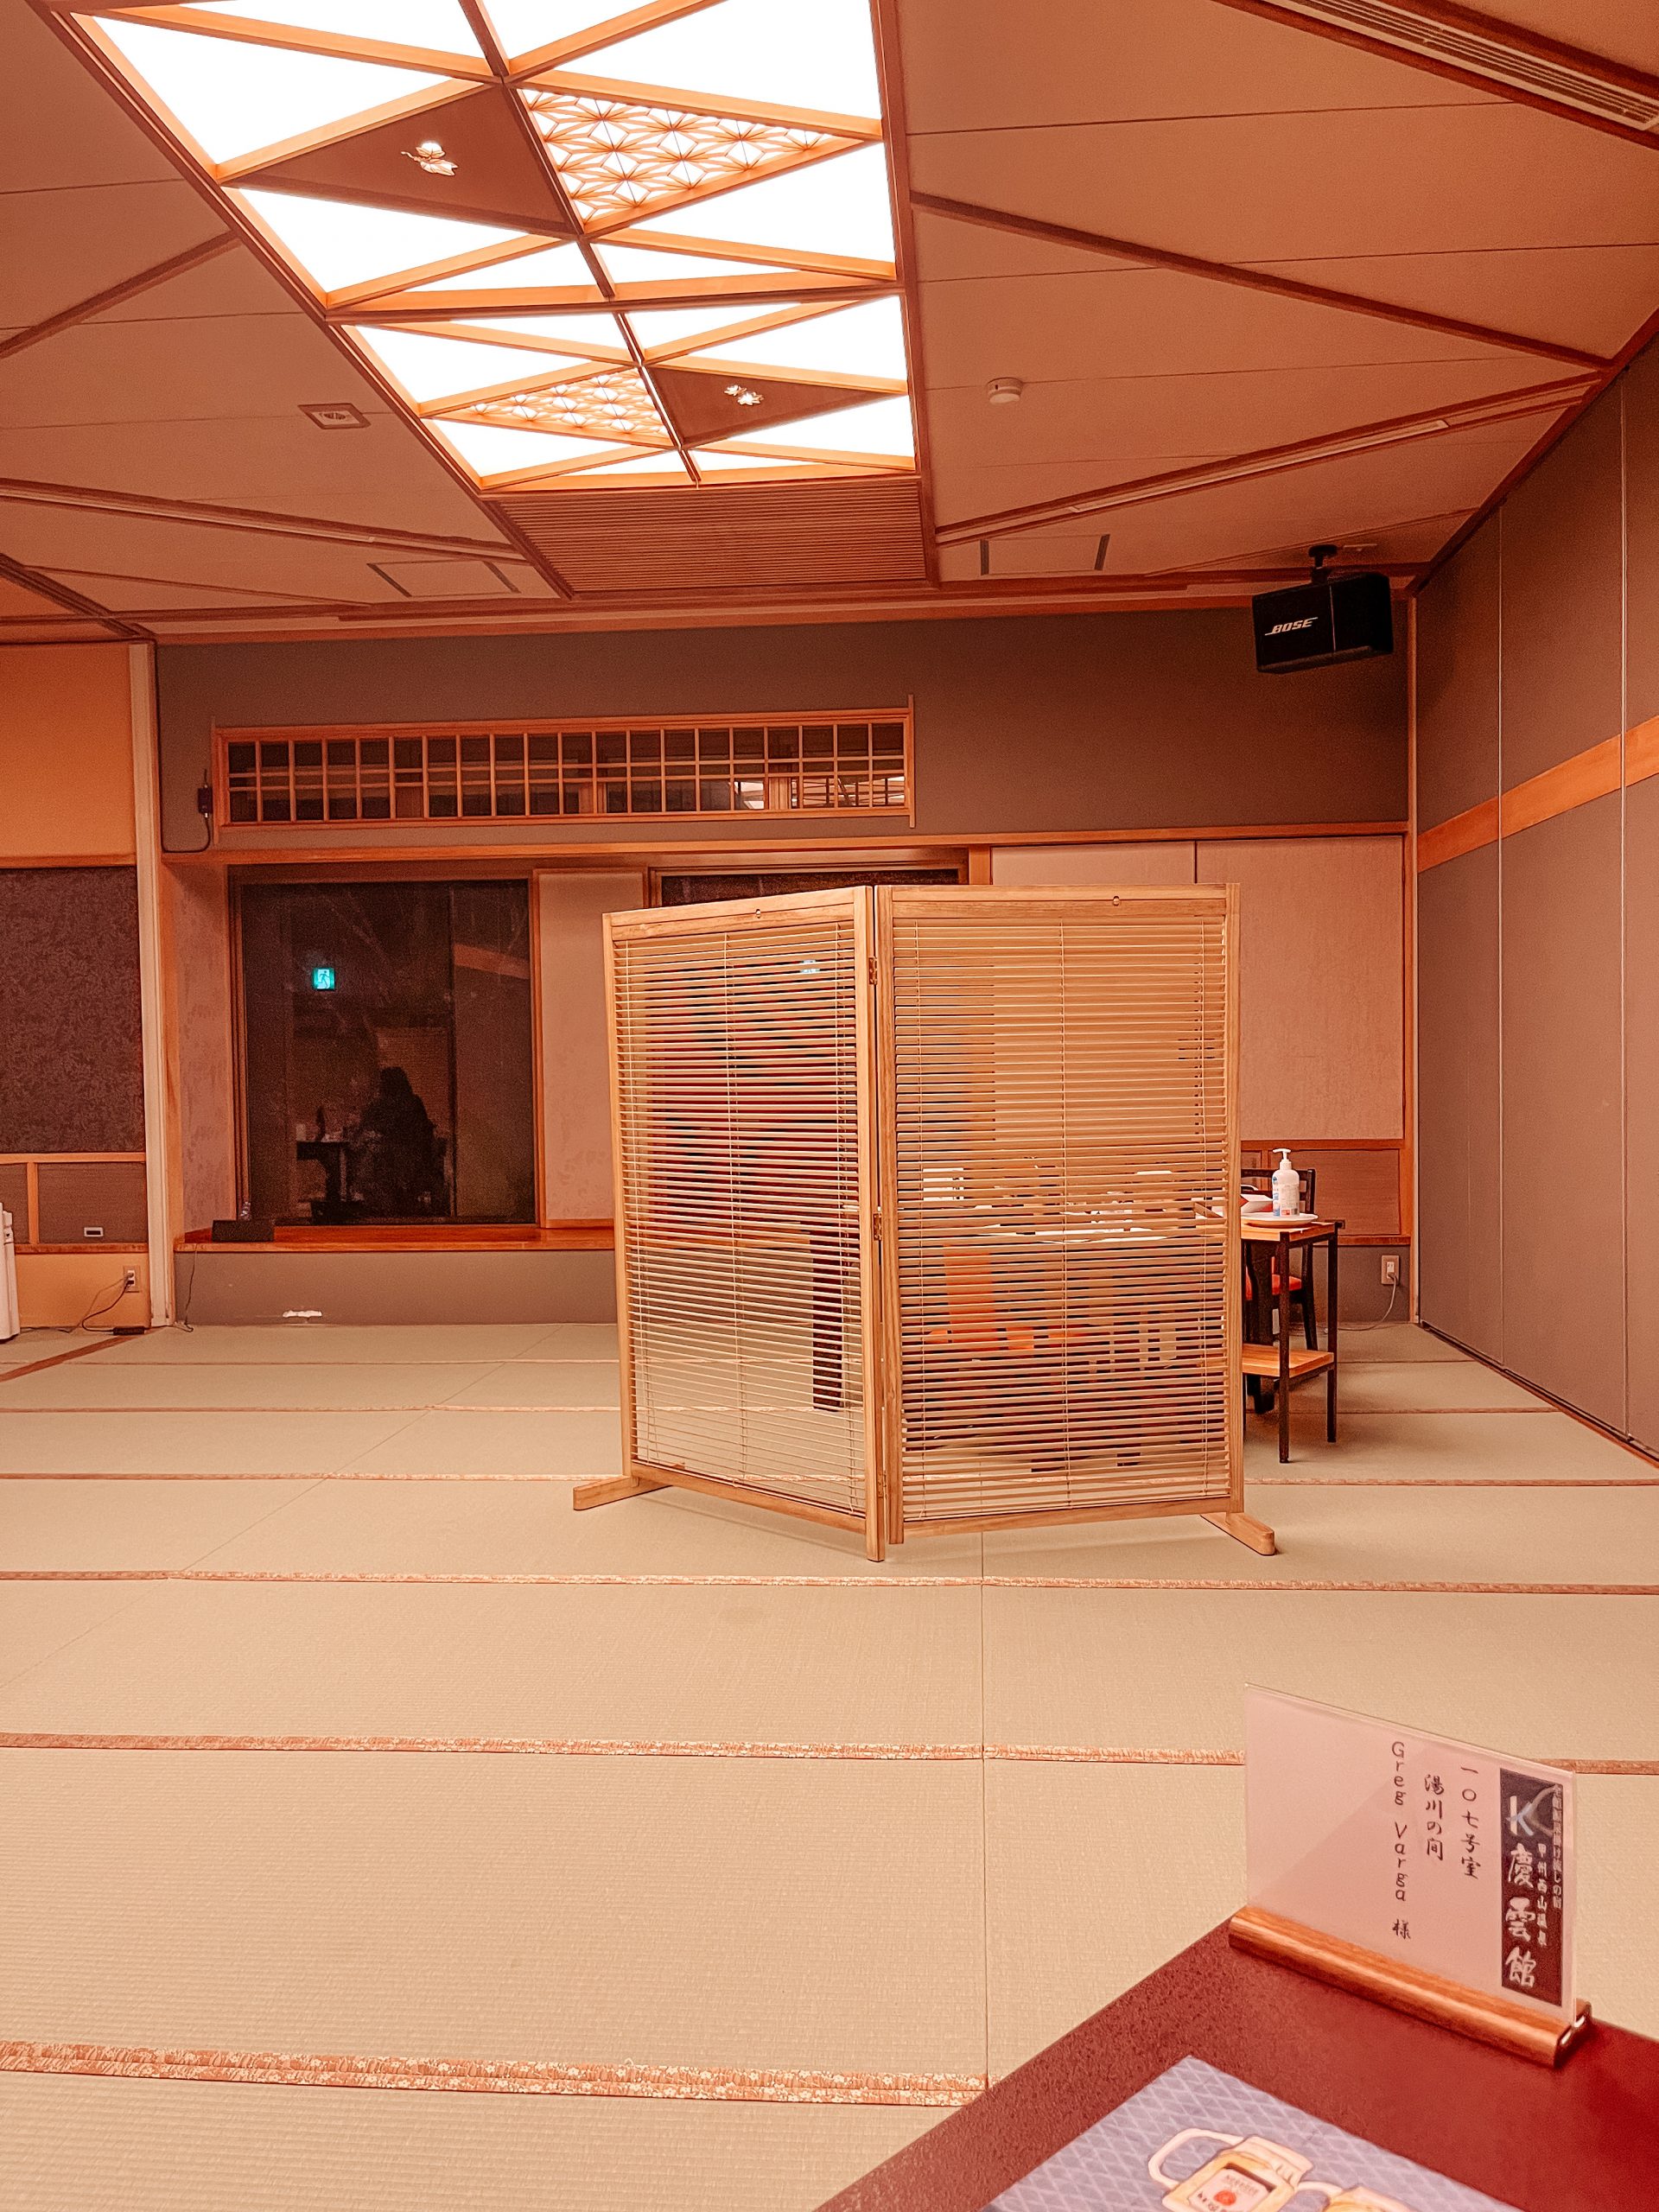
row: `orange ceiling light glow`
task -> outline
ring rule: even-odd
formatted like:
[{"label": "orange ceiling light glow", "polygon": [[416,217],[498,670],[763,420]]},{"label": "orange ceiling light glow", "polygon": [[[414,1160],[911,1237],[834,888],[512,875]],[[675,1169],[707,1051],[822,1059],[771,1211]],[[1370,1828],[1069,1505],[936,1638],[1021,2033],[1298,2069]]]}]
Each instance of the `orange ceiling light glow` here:
[{"label": "orange ceiling light glow", "polygon": [[487,490],[861,477],[914,470],[913,426],[870,0],[816,0],[810,10],[766,0],[651,0],[624,10],[608,0],[190,0],[150,3],[74,12],[76,20],[180,148],[313,292],[335,326],[400,390],[438,446]]}]

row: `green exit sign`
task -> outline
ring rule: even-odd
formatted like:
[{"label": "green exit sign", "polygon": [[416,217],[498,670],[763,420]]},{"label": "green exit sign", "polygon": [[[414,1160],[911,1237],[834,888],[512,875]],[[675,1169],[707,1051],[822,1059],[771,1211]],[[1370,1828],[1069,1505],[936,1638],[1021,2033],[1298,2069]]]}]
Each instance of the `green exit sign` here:
[{"label": "green exit sign", "polygon": [[331,965],[315,965],[310,969],[311,988],[318,992],[332,992],[336,988],[336,976],[334,968]]}]

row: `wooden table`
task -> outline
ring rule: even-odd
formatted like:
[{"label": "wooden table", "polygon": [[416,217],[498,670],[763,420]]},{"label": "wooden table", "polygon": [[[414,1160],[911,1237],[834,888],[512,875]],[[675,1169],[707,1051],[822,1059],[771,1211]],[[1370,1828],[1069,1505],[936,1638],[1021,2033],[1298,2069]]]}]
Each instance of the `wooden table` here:
[{"label": "wooden table", "polygon": [[[1279,1332],[1277,1345],[1246,1341],[1242,1348],[1243,1376],[1274,1381],[1277,1387],[1280,1461],[1290,1459],[1289,1393],[1292,1383],[1321,1370],[1326,1373],[1326,1440],[1335,1442],[1337,1409],[1338,1243],[1342,1223],[1318,1220],[1294,1226],[1277,1225],[1269,1216],[1244,1219],[1241,1234],[1247,1245],[1277,1248],[1273,1259],[1279,1285],[1277,1301]],[[1290,1255],[1294,1247],[1311,1249],[1323,1243],[1326,1255],[1326,1350],[1292,1346],[1290,1339]]]},{"label": "wooden table", "polygon": [[1557,2071],[1495,2050],[1231,1948],[1224,1926],[1213,1930],[1128,1993],[820,2209],[822,2212],[981,2212],[995,2197],[1184,2056],[1193,2056],[1311,2113],[1525,2212],[1611,2212],[1654,2203],[1655,2139],[1659,2136],[1659,2043],[1599,2023]]}]

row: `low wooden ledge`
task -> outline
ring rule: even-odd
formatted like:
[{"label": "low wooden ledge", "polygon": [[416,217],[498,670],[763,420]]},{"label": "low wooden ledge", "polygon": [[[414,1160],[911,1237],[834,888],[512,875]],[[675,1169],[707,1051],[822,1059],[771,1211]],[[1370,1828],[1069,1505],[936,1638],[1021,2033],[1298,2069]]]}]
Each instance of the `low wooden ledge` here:
[{"label": "low wooden ledge", "polygon": [[607,1250],[613,1248],[613,1229],[609,1220],[591,1220],[539,1225],[446,1224],[277,1226],[270,1242],[214,1242],[210,1230],[194,1230],[175,1239],[178,1253],[352,1253],[355,1254]]}]

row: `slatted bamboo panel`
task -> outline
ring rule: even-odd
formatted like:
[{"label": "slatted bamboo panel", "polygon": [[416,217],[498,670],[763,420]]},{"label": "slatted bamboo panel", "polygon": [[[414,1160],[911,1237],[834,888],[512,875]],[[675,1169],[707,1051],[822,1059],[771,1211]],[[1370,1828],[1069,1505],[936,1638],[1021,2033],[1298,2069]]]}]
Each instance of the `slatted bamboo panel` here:
[{"label": "slatted bamboo panel", "polygon": [[1116,1510],[1237,1510],[1241,1497],[1233,895],[1224,889],[956,892],[894,889],[876,893],[892,1017],[883,1061],[887,1439],[910,1528]]},{"label": "slatted bamboo panel", "polygon": [[607,919],[613,1059],[619,1265],[629,1464],[793,1510],[868,1523],[874,1408],[868,1396],[872,1269],[868,1096],[870,1044],[867,893],[837,891],[755,904],[725,903]]},{"label": "slatted bamboo panel", "polygon": [[1206,1512],[1255,1549],[1272,1549],[1272,1533],[1243,1516],[1236,1101],[1236,892],[1222,887],[1055,890],[890,885],[608,917],[626,1476],[577,1491],[581,1506],[671,1481],[863,1528],[872,1556],[907,1533],[1074,1516]]}]

